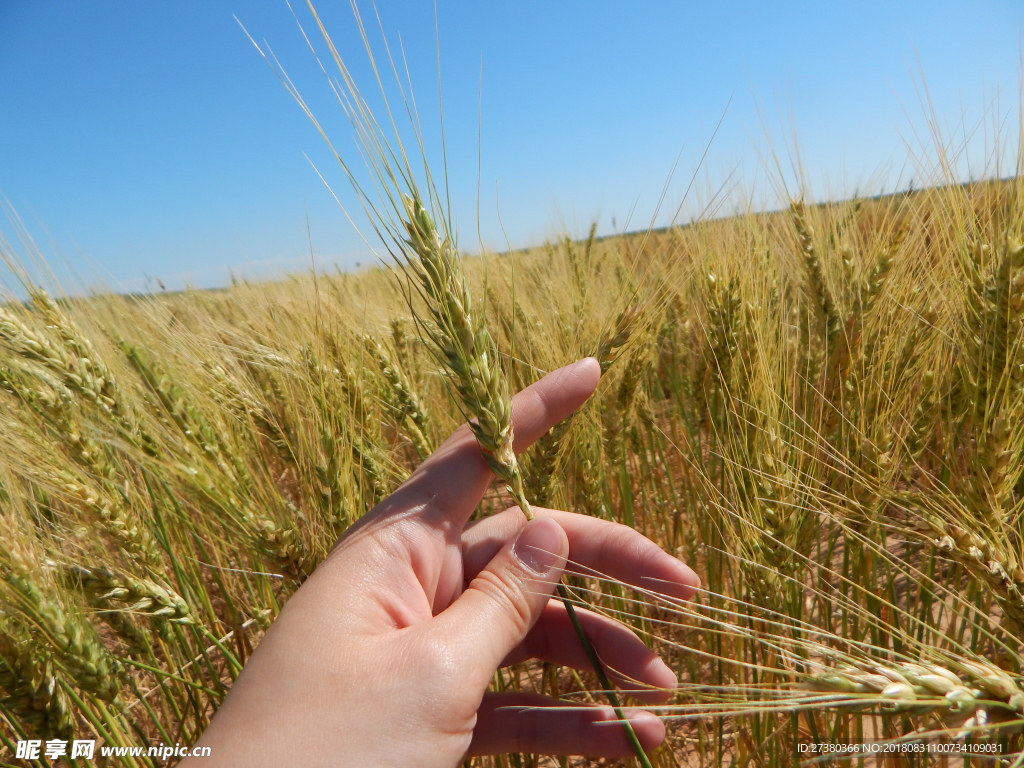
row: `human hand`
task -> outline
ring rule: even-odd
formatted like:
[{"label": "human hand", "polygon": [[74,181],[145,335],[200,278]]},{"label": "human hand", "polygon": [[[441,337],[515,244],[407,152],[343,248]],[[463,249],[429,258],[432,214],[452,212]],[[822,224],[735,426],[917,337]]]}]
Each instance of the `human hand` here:
[{"label": "human hand", "polygon": [[[210,747],[217,766],[416,766],[454,768],[468,755],[516,751],[627,757],[632,751],[610,707],[549,708],[557,702],[532,693],[487,693],[497,667],[534,658],[587,670],[590,666],[561,602],[549,599],[568,558],[582,567],[687,600],[700,582],[693,571],[629,527],[566,512],[534,509],[537,518],[528,524],[517,508],[465,525],[493,478],[468,425],[463,425],[394,492],[344,534],[330,554],[291,598],[264,637],[198,744]],[[594,613],[577,609],[580,621],[613,680],[630,688],[637,699],[652,703],[668,700],[676,675],[625,626]],[[590,357],[548,375],[513,398],[515,450],[521,452],[585,401],[597,386],[601,370]],[[628,714],[644,749],[652,749],[665,738],[662,722],[641,709]]]}]

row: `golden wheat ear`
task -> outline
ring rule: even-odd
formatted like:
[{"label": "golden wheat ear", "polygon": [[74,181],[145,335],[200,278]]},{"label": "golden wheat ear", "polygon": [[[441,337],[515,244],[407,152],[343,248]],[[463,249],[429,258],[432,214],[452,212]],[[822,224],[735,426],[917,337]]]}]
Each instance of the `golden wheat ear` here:
[{"label": "golden wheat ear", "polygon": [[457,249],[448,237],[442,237],[417,194],[401,194],[406,213],[403,258],[409,273],[419,283],[418,288],[431,316],[429,326],[423,323],[433,350],[460,402],[490,468],[505,484],[528,519],[534,517],[525,496],[523,475],[513,449],[514,435],[511,417],[511,396],[500,362],[500,353],[484,321],[475,315],[469,287]]}]

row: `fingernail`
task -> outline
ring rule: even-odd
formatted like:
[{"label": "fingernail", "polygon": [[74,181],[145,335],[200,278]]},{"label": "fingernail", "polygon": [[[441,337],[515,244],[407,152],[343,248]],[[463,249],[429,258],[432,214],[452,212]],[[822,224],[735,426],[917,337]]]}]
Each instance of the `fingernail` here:
[{"label": "fingernail", "polygon": [[513,549],[514,556],[529,570],[538,575],[545,575],[554,567],[559,558],[562,540],[562,533],[558,524],[549,518],[537,518],[527,523],[519,535]]}]

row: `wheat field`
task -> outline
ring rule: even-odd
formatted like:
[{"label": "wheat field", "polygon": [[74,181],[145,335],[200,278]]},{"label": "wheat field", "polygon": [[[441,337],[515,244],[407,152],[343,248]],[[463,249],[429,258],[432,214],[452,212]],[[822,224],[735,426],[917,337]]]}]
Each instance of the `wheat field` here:
[{"label": "wheat field", "polygon": [[[606,372],[597,393],[574,418],[518,459],[530,501],[629,524],[696,568],[704,589],[685,605],[587,573],[568,579],[574,599],[629,623],[665,656],[682,681],[673,703],[661,709],[671,737],[651,758],[652,765],[788,765],[831,758],[799,751],[809,743],[933,744],[951,753],[904,751],[900,764],[1020,759],[1024,745],[1022,506],[1024,495],[1024,213],[1021,181],[1012,179],[816,205],[794,198],[786,209],[625,236],[560,241],[524,251],[463,259],[476,311],[486,320],[511,391],[605,345]],[[17,740],[87,738],[109,745],[193,743],[282,606],[348,526],[391,491],[463,420],[461,408],[423,334],[399,271],[381,267],[354,274],[310,274],[210,291],[68,298],[27,278],[12,244],[3,242],[4,258],[25,282],[0,307],[0,731],[11,765]],[[560,696],[570,705],[601,697],[593,675],[529,662],[497,672],[493,685]],[[511,754],[472,761],[477,766],[607,765],[611,762]],[[496,486],[477,511],[482,516],[516,503]],[[156,765],[144,756],[110,759],[110,764]],[[867,763],[896,760],[877,753]]]}]

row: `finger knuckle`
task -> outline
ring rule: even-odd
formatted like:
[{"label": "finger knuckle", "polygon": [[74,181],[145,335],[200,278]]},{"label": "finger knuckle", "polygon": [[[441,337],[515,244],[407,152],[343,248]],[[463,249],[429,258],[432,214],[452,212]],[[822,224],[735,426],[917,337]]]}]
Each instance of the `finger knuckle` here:
[{"label": "finger knuckle", "polygon": [[524,633],[529,629],[532,618],[531,601],[523,586],[513,574],[508,572],[497,572],[488,570],[480,573],[472,583],[471,588],[477,590],[490,601],[496,611],[512,622],[516,631]]},{"label": "finger knuckle", "polygon": [[608,562],[619,562],[639,558],[643,559],[647,557],[647,539],[630,527],[617,523],[610,523],[613,527],[605,538],[600,552],[602,559]]}]

